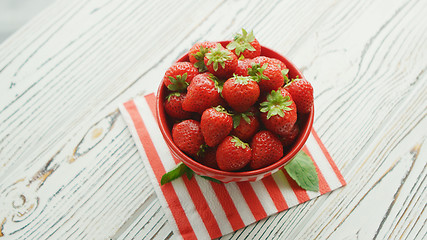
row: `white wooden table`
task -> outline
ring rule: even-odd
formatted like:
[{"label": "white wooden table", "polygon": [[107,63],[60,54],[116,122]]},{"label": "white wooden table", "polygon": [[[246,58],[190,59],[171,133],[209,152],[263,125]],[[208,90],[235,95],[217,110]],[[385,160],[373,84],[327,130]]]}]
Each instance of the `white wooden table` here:
[{"label": "white wooden table", "polygon": [[295,1],[189,1],[59,0],[49,7],[3,43],[0,50],[0,239],[174,239],[173,234],[162,211],[130,134],[118,110],[119,104],[135,96],[155,91],[167,67],[197,41],[228,39],[242,27],[253,30],[262,44],[276,50],[291,59],[314,85],[316,110],[314,126],[347,181],[347,186],[249,226],[222,238],[227,239],[265,238],[270,239],[425,239],[427,234],[426,147],[427,125],[427,0]]}]

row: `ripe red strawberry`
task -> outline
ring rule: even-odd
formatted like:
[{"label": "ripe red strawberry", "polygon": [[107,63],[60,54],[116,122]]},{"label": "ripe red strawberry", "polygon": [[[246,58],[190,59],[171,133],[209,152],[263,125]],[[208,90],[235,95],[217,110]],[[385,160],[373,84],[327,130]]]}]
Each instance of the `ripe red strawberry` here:
[{"label": "ripe red strawberry", "polygon": [[236,69],[235,71],[235,75],[242,76],[250,76],[248,75],[248,71],[251,67],[251,65],[252,59],[246,58],[245,59],[239,60],[238,59],[238,64]]},{"label": "ripe red strawberry", "polygon": [[277,64],[273,64],[266,62],[267,63],[259,62],[259,64],[256,57],[252,62],[251,67],[248,71],[249,76],[253,76],[258,83],[261,91],[264,92],[269,92],[273,90],[277,90],[284,85],[284,78],[282,72],[280,68]]},{"label": "ripe red strawberry", "polygon": [[227,45],[227,49],[232,50],[239,59],[246,58],[250,58],[248,59],[254,58],[258,56],[260,56],[261,50],[261,46],[257,40],[254,36],[253,31],[252,31],[248,34],[245,29],[242,29],[242,34],[238,33],[235,35],[233,40]]},{"label": "ripe red strawberry", "polygon": [[271,91],[267,96],[266,100],[260,103],[260,116],[261,120],[266,128],[276,134],[280,135],[288,133],[294,125],[297,119],[297,109],[293,101],[291,95],[284,89],[282,88],[276,91]]},{"label": "ripe red strawberry", "polygon": [[252,149],[252,157],[250,163],[251,169],[259,169],[270,165],[276,162],[282,158],[283,154],[283,147],[279,139],[271,132],[266,130],[262,130],[257,133],[253,138],[250,145]]},{"label": "ripe red strawberry", "polygon": [[267,61],[269,63],[279,65],[280,69],[282,70],[287,69],[286,65],[284,64],[286,63],[284,63],[278,59],[274,58],[268,58]]},{"label": "ripe red strawberry", "polygon": [[288,79],[288,74],[289,70],[283,62],[278,59],[274,58],[267,58],[267,62],[270,64],[273,64],[278,65],[281,70],[282,75],[284,78],[285,85],[287,83]]},{"label": "ripe red strawberry", "polygon": [[221,106],[216,106],[218,107],[209,108],[204,111],[202,115],[200,124],[202,133],[206,143],[208,146],[213,147],[219,144],[231,131],[233,127],[233,122],[232,118],[228,112]]},{"label": "ripe red strawberry", "polygon": [[224,48],[218,43],[216,47],[212,49],[206,54],[204,58],[204,62],[209,72],[210,72],[219,78],[228,78],[232,76],[237,66],[238,62],[237,58],[235,54],[229,50]]},{"label": "ripe red strawberry", "polygon": [[222,95],[227,102],[229,106],[231,106],[234,110],[238,112],[242,112],[246,111],[257,101],[260,94],[260,90],[258,84],[251,77],[235,76],[230,78],[224,83],[222,91]]},{"label": "ripe red strawberry", "polygon": [[295,141],[295,140],[298,135],[300,131],[298,124],[296,124],[287,132],[289,133],[283,134],[280,136],[280,140],[281,140],[283,146],[287,147],[292,145]]},{"label": "ripe red strawberry", "polygon": [[241,169],[247,165],[251,161],[252,151],[249,144],[242,142],[238,137],[232,136],[227,136],[219,145],[217,149],[216,155],[217,163],[220,169],[226,171],[236,171]]},{"label": "ripe red strawberry", "polygon": [[258,57],[257,57],[252,60],[254,63],[258,63],[258,64],[262,65],[266,63],[277,65],[278,65],[281,70],[287,69],[286,64],[279,60],[279,59],[267,57],[265,56],[260,56]]},{"label": "ripe red strawberry", "polygon": [[215,42],[206,41],[204,42],[199,42],[193,45],[188,52],[189,59],[192,64],[197,68],[199,72],[203,72],[207,71],[206,64],[205,66],[204,60],[205,54],[211,50],[211,49],[216,47],[217,43]]},{"label": "ripe red strawberry", "polygon": [[265,64],[266,63],[270,63],[270,58],[265,56],[259,56],[257,57],[253,59],[252,58],[252,62],[256,64],[260,64],[261,66]]},{"label": "ripe red strawberry", "polygon": [[306,113],[310,112],[313,105],[314,100],[313,97],[313,88],[311,84],[305,79],[294,79],[284,87],[290,93],[292,97],[295,102],[297,109],[299,113]]},{"label": "ripe red strawberry", "polygon": [[204,110],[210,107],[216,106],[220,104],[223,100],[221,96],[217,87],[218,85],[218,79],[211,74],[207,73],[203,73],[195,76],[190,84],[187,89],[187,94],[182,104],[182,108],[186,111],[195,112],[202,114]]},{"label": "ripe red strawberry", "polygon": [[198,162],[208,167],[215,169],[219,169],[216,159],[216,152],[217,148],[212,148],[204,144],[201,148],[197,155],[198,155],[196,159]]},{"label": "ripe red strawberry", "polygon": [[200,124],[198,121],[193,120],[185,120],[181,122],[174,125],[172,129],[172,137],[174,142],[180,150],[189,155],[195,157],[200,149],[200,148],[204,143],[203,135],[202,134]]},{"label": "ripe red strawberry", "polygon": [[253,112],[246,112],[244,113],[237,113],[233,115],[233,128],[234,128],[231,133],[233,135],[246,142],[250,141],[251,139],[259,129],[260,128],[260,124],[258,119]]},{"label": "ripe red strawberry", "polygon": [[194,77],[198,74],[198,70],[189,62],[176,62],[166,71],[163,80],[164,83],[167,88],[172,91],[185,91],[185,90]]},{"label": "ripe red strawberry", "polygon": [[165,110],[168,115],[173,118],[178,119],[187,119],[191,117],[191,112],[188,112],[182,109],[182,103],[185,98],[186,94],[186,93],[173,92],[168,95],[165,100],[164,105]]}]

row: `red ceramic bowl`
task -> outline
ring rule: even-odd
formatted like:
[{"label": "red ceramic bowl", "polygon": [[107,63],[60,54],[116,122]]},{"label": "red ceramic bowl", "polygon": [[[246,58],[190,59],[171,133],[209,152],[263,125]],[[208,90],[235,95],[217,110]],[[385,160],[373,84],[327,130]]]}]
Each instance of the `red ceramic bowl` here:
[{"label": "red ceramic bowl", "polygon": [[[277,162],[267,167],[251,171],[237,172],[229,172],[213,169],[197,162],[181,151],[173,142],[171,133],[172,125],[168,120],[168,117],[164,111],[163,102],[168,93],[168,90],[162,82],[159,87],[157,95],[156,104],[157,117],[160,129],[161,132],[173,156],[181,161],[193,170],[196,174],[211,177],[219,180],[225,183],[229,182],[252,181],[256,181],[268,176],[277,171],[292,159],[301,149],[304,145],[311,131],[314,117],[314,106],[308,114],[298,114],[298,120],[300,128],[300,133],[295,142],[286,153],[286,155]],[[278,53],[268,48],[262,46],[261,55],[278,59],[285,63],[289,71],[289,76],[294,77],[298,76],[303,77],[303,74],[287,59]],[[177,62],[190,61],[187,54],[177,60]],[[222,41],[221,44],[225,47],[230,41]]]}]

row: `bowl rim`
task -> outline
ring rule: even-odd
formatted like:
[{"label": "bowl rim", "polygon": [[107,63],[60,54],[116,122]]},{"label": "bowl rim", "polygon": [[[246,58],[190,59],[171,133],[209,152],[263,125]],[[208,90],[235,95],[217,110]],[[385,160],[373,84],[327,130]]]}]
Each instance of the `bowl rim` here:
[{"label": "bowl rim", "polygon": [[[172,155],[178,155],[180,161],[184,163],[194,170],[193,167],[203,170],[205,172],[209,172],[217,176],[232,177],[240,178],[245,177],[254,177],[268,173],[276,169],[278,169],[289,163],[292,158],[300,151],[305,144],[312,130],[314,119],[314,105],[313,105],[302,130],[300,132],[299,141],[295,143],[289,151],[281,159],[274,163],[263,168],[248,171],[236,172],[229,172],[211,168],[202,164],[191,158],[181,151],[173,142],[171,134],[171,129],[169,129],[166,118],[166,114],[163,107],[163,99],[165,96],[161,93],[167,91],[162,79],[159,86],[156,97],[156,117],[159,127],[167,145],[170,148]],[[305,79],[305,78],[298,68],[288,59],[281,54],[269,48],[261,45],[262,50],[276,54],[285,60],[284,62],[288,68],[292,66],[297,73],[297,75]],[[188,53],[186,53],[174,62],[181,62],[188,59]],[[224,46],[230,42],[229,41],[217,41]]]}]

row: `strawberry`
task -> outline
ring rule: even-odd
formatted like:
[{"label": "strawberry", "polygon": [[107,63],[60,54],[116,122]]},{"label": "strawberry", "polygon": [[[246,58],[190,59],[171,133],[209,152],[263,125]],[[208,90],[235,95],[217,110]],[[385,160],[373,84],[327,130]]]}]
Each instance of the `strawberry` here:
[{"label": "strawberry", "polygon": [[261,120],[266,128],[276,134],[280,135],[288,133],[294,125],[297,119],[297,109],[293,101],[291,95],[284,89],[282,88],[276,91],[274,90],[267,95],[266,100],[260,103],[260,116]]},{"label": "strawberry", "polygon": [[208,167],[215,169],[219,169],[216,159],[216,154],[217,148],[212,148],[204,144],[201,148],[197,155],[197,156],[196,160],[200,163]]},{"label": "strawberry", "polygon": [[266,63],[272,64],[274,65],[278,65],[281,70],[287,69],[286,64],[279,60],[279,59],[267,57],[265,56],[261,56],[257,57],[252,60],[254,63],[258,63],[258,64],[262,65]]},{"label": "strawberry", "polygon": [[251,160],[249,164],[250,164],[251,169],[259,169],[270,165],[276,162],[282,158],[283,154],[283,147],[280,141],[277,136],[276,136],[271,132],[267,130],[262,130],[255,134],[255,136],[253,137],[250,145],[252,149],[252,156]]},{"label": "strawberry", "polygon": [[243,141],[250,141],[251,139],[254,135],[259,130],[260,124],[258,119],[252,111],[248,111],[250,112],[241,113],[237,113],[233,115],[233,128],[234,128],[231,133],[233,135],[237,137]]},{"label": "strawberry", "polygon": [[284,63],[278,59],[274,58],[267,58],[267,62],[270,64],[273,64],[278,65],[281,70],[282,75],[284,78],[284,79],[285,84],[288,80],[288,76],[289,68],[288,70],[285,63]]},{"label": "strawberry", "polygon": [[294,79],[284,87],[291,95],[293,99],[295,102],[297,109],[299,113],[306,113],[310,112],[313,105],[314,100],[313,97],[313,88],[311,84],[305,79],[300,79],[296,78],[298,79]]},{"label": "strawberry", "polygon": [[241,169],[247,165],[251,161],[252,151],[249,144],[242,142],[238,137],[232,136],[227,136],[219,145],[217,149],[216,156],[217,163],[220,169],[226,171],[236,171]]},{"label": "strawberry", "polygon": [[187,119],[191,117],[191,112],[188,112],[182,109],[182,103],[185,98],[186,94],[186,93],[173,92],[168,95],[165,100],[164,104],[164,108],[167,114],[173,118],[178,119]]},{"label": "strawberry", "polygon": [[219,105],[223,100],[221,96],[217,87],[218,85],[218,79],[211,74],[207,73],[203,73],[195,76],[190,84],[187,89],[187,94],[182,104],[182,108],[186,111],[201,113],[207,108]]},{"label": "strawberry", "polygon": [[252,58],[252,62],[256,64],[260,64],[261,66],[265,64],[266,63],[270,63],[270,58],[265,56],[259,56],[257,57],[253,59]]},{"label": "strawberry", "polygon": [[248,73],[248,69],[252,68],[251,67],[251,65],[252,59],[250,59],[246,58],[242,60],[238,60],[238,64],[235,71],[235,74],[239,76],[249,76]]},{"label": "strawberry", "polygon": [[181,122],[174,125],[172,129],[172,137],[174,142],[180,150],[189,155],[195,157],[204,143],[203,135],[202,134],[200,124],[198,121],[193,120],[185,120]]},{"label": "strawberry", "polygon": [[232,130],[233,126],[233,122],[232,118],[225,108],[220,106],[209,108],[204,111],[202,115],[200,124],[202,133],[206,143],[208,146],[213,147],[219,144]]},{"label": "strawberry", "polygon": [[291,146],[295,141],[300,131],[298,124],[296,124],[286,133],[281,135],[280,138],[282,145],[286,147]]},{"label": "strawberry", "polygon": [[188,52],[189,59],[192,64],[197,68],[199,72],[203,72],[207,71],[206,64],[205,66],[204,60],[205,54],[211,50],[211,49],[216,47],[217,43],[208,41],[204,41],[206,42],[199,42],[193,45]]},{"label": "strawberry", "polygon": [[261,50],[261,46],[257,40],[254,36],[253,31],[252,31],[248,34],[245,29],[242,29],[242,34],[239,33],[235,34],[234,39],[227,45],[227,49],[232,50],[239,59],[248,58],[250,59],[255,57],[260,56]]},{"label": "strawberry", "polygon": [[254,77],[258,83],[261,91],[265,92],[269,92],[272,90],[276,90],[284,85],[284,78],[282,72],[280,68],[277,64],[272,64],[267,62],[259,61],[260,57],[253,59],[251,64],[251,68],[247,71],[249,75]]},{"label": "strawberry", "polygon": [[230,107],[231,106],[236,112],[243,112],[247,110],[257,101],[260,94],[260,90],[258,84],[250,77],[236,76],[230,78],[224,83],[222,91],[222,95]]},{"label": "strawberry", "polygon": [[286,63],[284,63],[278,59],[274,58],[268,58],[267,56],[267,62],[271,64],[274,64],[279,65],[280,69],[282,70],[287,69],[286,65],[284,64]]},{"label": "strawberry", "polygon": [[238,62],[236,55],[228,49],[224,49],[219,42],[216,47],[212,49],[206,54],[204,58],[204,62],[209,72],[210,72],[219,78],[228,78],[232,76],[237,66]]},{"label": "strawberry", "polygon": [[164,83],[167,88],[172,91],[185,91],[185,90],[194,77],[198,74],[198,70],[189,62],[176,62],[166,71],[163,80]]}]

